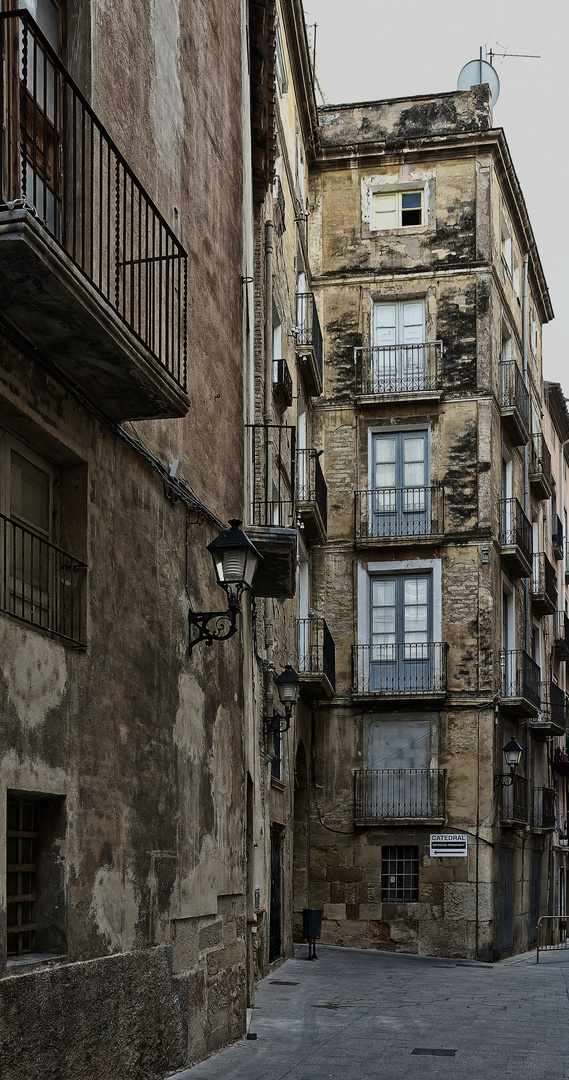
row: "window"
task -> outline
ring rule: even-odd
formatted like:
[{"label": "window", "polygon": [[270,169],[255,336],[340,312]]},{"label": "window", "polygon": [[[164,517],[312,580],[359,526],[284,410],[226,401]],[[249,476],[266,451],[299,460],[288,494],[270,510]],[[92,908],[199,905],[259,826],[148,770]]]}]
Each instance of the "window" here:
[{"label": "window", "polygon": [[278,92],[281,95],[287,92],[288,88],[288,77],[284,55],[281,26],[277,16],[275,27],[275,50],[276,72]]},{"label": "window", "polygon": [[7,956],[14,959],[30,953],[55,954],[64,952],[66,947],[65,923],[64,878],[60,852],[64,833],[63,797],[32,796],[10,793],[7,800],[6,867]]},{"label": "window", "polygon": [[[78,643],[83,642],[83,593],[85,565],[59,548],[58,526],[60,518],[55,492],[60,489],[58,468],[7,433],[0,430],[0,610],[32,624]],[[65,515],[65,540],[71,543],[86,523],[74,504],[69,505]],[[71,466],[62,473],[73,477],[74,494],[81,489],[85,480],[84,468]]]},{"label": "window", "polygon": [[535,356],[537,352],[537,322],[534,308],[530,305],[529,312],[529,330],[530,346]]},{"label": "window", "polygon": [[501,255],[509,273],[511,276],[512,270],[512,242],[511,231],[503,214],[500,215],[500,239]]},{"label": "window", "polygon": [[272,733],[272,745],[270,750],[271,772],[271,779],[282,780],[282,734],[279,730]]},{"label": "window", "polygon": [[378,692],[415,692],[426,691],[431,688],[433,663],[432,646],[432,601],[431,596],[432,586],[431,575],[427,573],[419,574],[406,573],[371,578],[371,631],[370,690]]},{"label": "window", "polygon": [[382,902],[418,902],[419,871],[419,860],[418,847],[412,846],[383,846],[382,851],[382,862],[381,895]]},{"label": "window", "polygon": [[389,230],[403,227],[420,226],[424,224],[424,193],[423,189],[408,191],[382,192],[373,192],[372,217],[372,230]]},{"label": "window", "polygon": [[515,248],[513,249],[512,260],[513,265],[512,276],[513,284],[515,295],[519,300],[520,294],[520,266],[518,257]]},{"label": "window", "polygon": [[374,310],[372,372],[372,384],[375,393],[418,391],[426,388],[428,361],[428,347],[425,341],[425,305],[423,299],[392,303],[375,303]]},{"label": "window", "polygon": [[424,431],[375,433],[372,438],[372,535],[380,537],[426,535],[430,530],[430,492],[427,486],[428,466],[427,460],[428,442],[428,432]]}]

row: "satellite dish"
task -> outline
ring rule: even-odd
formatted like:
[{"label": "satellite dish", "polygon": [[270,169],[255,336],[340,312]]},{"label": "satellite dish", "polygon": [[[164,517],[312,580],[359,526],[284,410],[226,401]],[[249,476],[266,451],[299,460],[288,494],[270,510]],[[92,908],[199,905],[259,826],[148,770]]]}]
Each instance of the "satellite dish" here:
[{"label": "satellite dish", "polygon": [[487,83],[490,89],[492,105],[495,105],[498,99],[500,90],[500,84],[498,76],[493,66],[480,58],[469,62],[463,67],[458,76],[457,87],[458,91],[465,91],[469,90],[474,86]]}]

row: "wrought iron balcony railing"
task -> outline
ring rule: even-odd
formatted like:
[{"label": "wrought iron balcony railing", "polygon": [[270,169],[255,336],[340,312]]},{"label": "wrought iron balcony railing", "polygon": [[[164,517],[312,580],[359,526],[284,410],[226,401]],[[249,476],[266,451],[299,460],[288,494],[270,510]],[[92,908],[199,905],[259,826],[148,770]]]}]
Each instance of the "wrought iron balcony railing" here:
[{"label": "wrought iron balcony railing", "polygon": [[296,293],[296,347],[301,353],[309,349],[313,355],[321,387],[323,378],[323,339],[314,296],[311,292]]},{"label": "wrought iron balcony railing", "polygon": [[569,616],[563,611],[556,611],[554,615],[553,626],[554,645],[555,653],[559,659],[569,659]]},{"label": "wrought iron balcony railing", "polygon": [[545,614],[550,614],[556,611],[558,599],[558,593],[557,572],[543,551],[533,554],[532,565],[531,590],[531,597],[535,609]]},{"label": "wrought iron balcony railing", "polygon": [[529,482],[536,487],[541,498],[548,498],[551,494],[552,475],[551,468],[551,455],[542,432],[532,433],[530,444],[529,467]]},{"label": "wrought iron balcony railing", "polygon": [[304,507],[313,506],[319,515],[322,529],[325,535],[327,526],[327,485],[320,464],[318,451],[314,449],[298,449],[297,454],[297,510],[302,513]]},{"label": "wrought iron balcony railing", "polygon": [[529,784],[526,778],[518,775],[514,775],[514,783],[510,786],[501,787],[502,801],[502,805],[501,816],[503,821],[525,823],[529,823]]},{"label": "wrought iron balcony railing", "polygon": [[564,690],[551,680],[548,682],[544,682],[542,689],[542,708],[545,720],[552,724],[561,731],[567,731],[567,720],[569,708],[569,700]]},{"label": "wrought iron balcony railing", "polygon": [[442,341],[432,341],[422,343],[405,345],[375,346],[355,349],[355,366],[356,394],[364,396],[379,396],[389,394],[407,394],[442,390]]},{"label": "wrought iron balcony railing", "polygon": [[375,694],[387,697],[397,695],[415,696],[445,694],[447,685],[447,644],[439,642],[401,643],[370,645],[355,645],[353,651],[353,688],[355,693]]},{"label": "wrought iron balcony railing", "polygon": [[519,548],[521,554],[527,563],[531,565],[532,553],[532,530],[530,522],[517,498],[500,499],[500,542],[505,547],[514,547]]},{"label": "wrought iron balcony railing", "polygon": [[32,18],[24,11],[0,13],[0,43],[4,73],[0,92],[4,131],[2,143],[2,204],[31,209],[77,267],[182,389],[186,387],[186,333],[187,254]]},{"label": "wrought iron balcony railing", "polygon": [[325,619],[318,617],[311,617],[297,620],[297,632],[298,654],[297,671],[302,682],[302,676],[313,676],[317,678],[323,676],[329,681],[331,687],[335,690],[335,644]]},{"label": "wrought iron balcony railing", "polygon": [[521,373],[516,362],[511,360],[501,362],[501,394],[500,401],[503,420],[512,427],[510,433],[516,444],[525,443],[529,436],[529,394]]},{"label": "wrought iron balcony railing", "polygon": [[446,771],[437,769],[417,769],[373,770],[369,769],[355,772],[354,816],[357,824],[374,824],[418,820],[445,820],[445,797]]},{"label": "wrought iron balcony railing", "polygon": [[551,829],[555,828],[556,823],[555,806],[555,800],[556,794],[555,789],[543,788],[534,788],[533,793],[533,814],[532,823],[534,828]]},{"label": "wrought iron balcony railing", "polygon": [[355,492],[355,539],[431,537],[443,532],[444,492],[438,485],[421,487],[383,488]]},{"label": "wrought iron balcony railing", "polygon": [[563,525],[558,515],[554,515],[552,522],[552,539],[553,553],[556,559],[560,561],[563,557]]},{"label": "wrought iron balcony railing", "polygon": [[506,700],[524,701],[539,711],[541,703],[541,670],[538,664],[522,649],[506,650],[501,652],[502,690],[502,698]]},{"label": "wrought iron balcony railing", "polygon": [[75,645],[85,645],[85,593],[86,565],[63,550],[6,517],[0,514],[0,610],[53,634]]},{"label": "wrought iron balcony railing", "polygon": [[287,408],[292,405],[293,395],[293,387],[292,378],[286,360],[283,358],[273,360],[273,392],[280,395],[283,403]]},{"label": "wrought iron balcony railing", "polygon": [[251,435],[252,487],[253,496],[249,524],[256,526],[275,526],[289,528],[294,527],[295,491],[295,428],[287,425],[277,425],[257,424],[246,426]]}]

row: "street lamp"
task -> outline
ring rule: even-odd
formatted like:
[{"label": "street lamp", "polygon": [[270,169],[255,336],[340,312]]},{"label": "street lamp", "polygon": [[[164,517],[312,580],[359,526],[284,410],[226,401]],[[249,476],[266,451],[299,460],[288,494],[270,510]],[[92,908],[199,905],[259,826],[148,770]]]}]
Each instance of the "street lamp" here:
[{"label": "street lamp", "polygon": [[510,770],[509,774],[494,774],[494,785],[505,787],[513,785],[515,778],[515,770],[520,761],[522,753],[522,748],[518,742],[512,737],[503,749],[506,764]]},{"label": "street lamp", "polygon": [[189,654],[200,641],[205,641],[209,647],[214,640],[227,640],[237,631],[237,616],[241,611],[240,602],[243,591],[251,589],[257,565],[262,557],[250,540],[240,528],[241,519],[229,519],[229,529],[225,529],[207,546],[211,554],[218,585],[228,594],[228,610],[224,612],[189,612]]},{"label": "street lamp", "polygon": [[274,710],[272,715],[263,717],[266,732],[283,733],[290,728],[292,710],[298,701],[300,690],[300,683],[297,675],[291,665],[286,665],[284,670],[274,681],[277,688],[279,699],[285,710],[285,716]]}]

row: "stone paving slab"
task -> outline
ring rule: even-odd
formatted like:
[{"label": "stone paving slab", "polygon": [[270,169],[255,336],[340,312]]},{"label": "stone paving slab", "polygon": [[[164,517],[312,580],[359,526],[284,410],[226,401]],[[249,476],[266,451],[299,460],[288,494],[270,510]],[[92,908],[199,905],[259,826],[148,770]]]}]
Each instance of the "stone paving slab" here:
[{"label": "stone paving slab", "polygon": [[[171,1080],[338,1080],[410,1080],[448,1077],[457,1080],[569,1080],[569,952],[544,953],[537,966],[534,952],[497,964],[489,964],[320,946],[316,962],[307,962],[307,949],[299,946],[296,955],[258,985],[249,1030],[257,1039],[245,1039],[192,1068],[176,1074]],[[456,1051],[446,1055],[423,1052],[438,1050]]]}]

